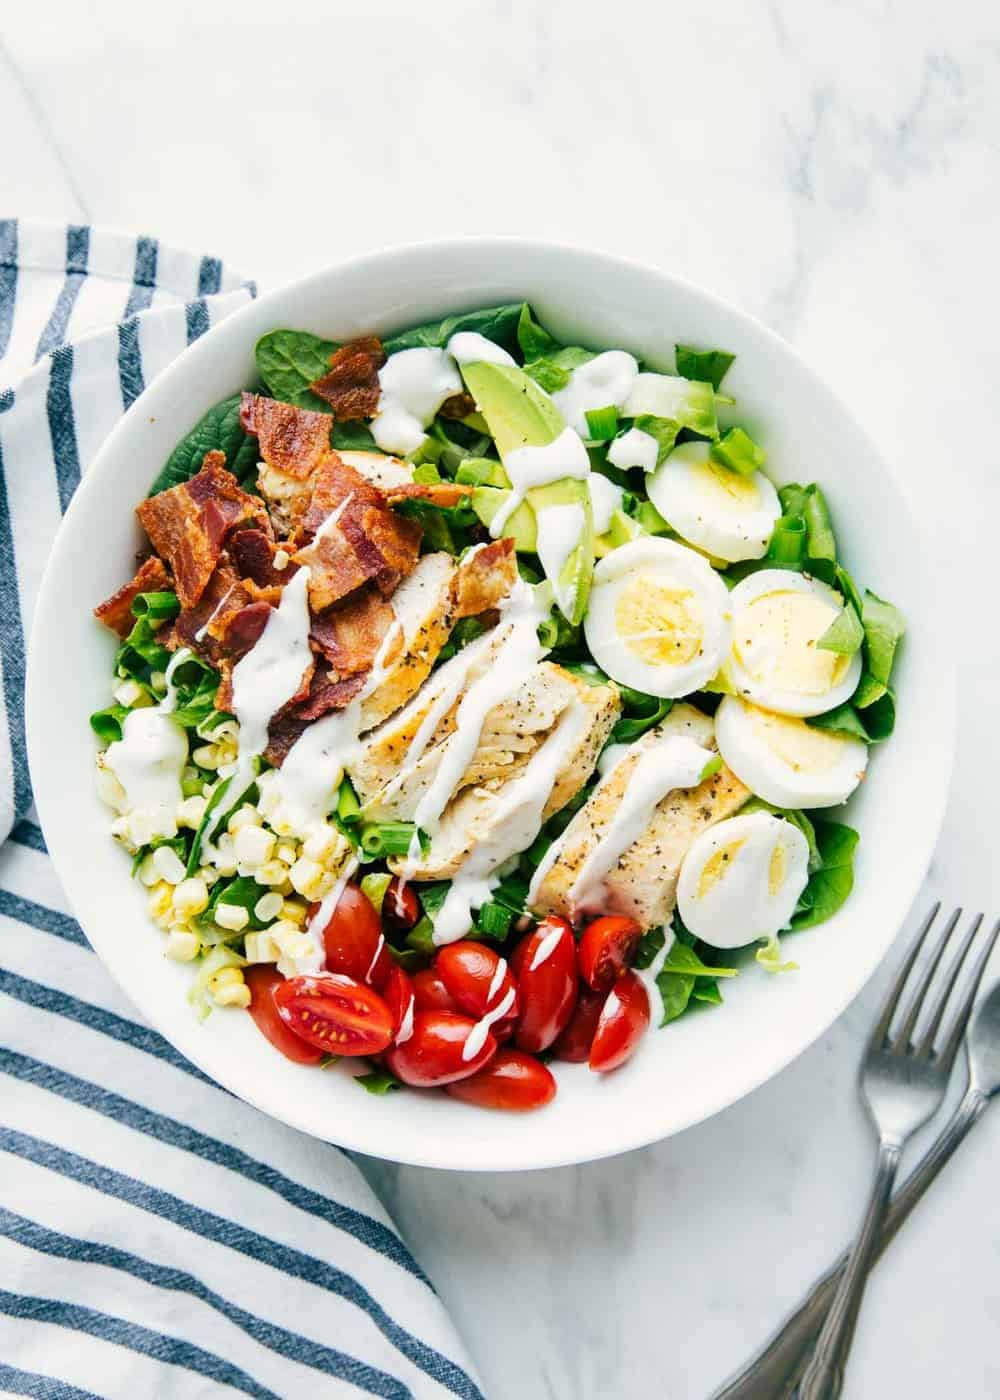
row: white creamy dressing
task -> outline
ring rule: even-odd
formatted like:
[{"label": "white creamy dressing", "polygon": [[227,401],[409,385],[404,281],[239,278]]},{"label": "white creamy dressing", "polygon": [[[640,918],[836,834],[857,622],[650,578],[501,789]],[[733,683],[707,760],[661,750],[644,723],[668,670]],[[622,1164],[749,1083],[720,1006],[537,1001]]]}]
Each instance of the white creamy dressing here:
[{"label": "white creamy dressing", "polygon": [[488,989],[486,1002],[487,1006],[499,992],[508,970],[508,964],[505,958],[499,958],[497,967],[492,978]]},{"label": "white creamy dressing", "polygon": [[376,947],[365,975],[365,982],[369,983],[379,958],[385,946],[385,938],[383,933],[380,933]]},{"label": "white creamy dressing", "polygon": [[114,773],[125,792],[128,812],[141,811],[150,818],[150,833],[172,838],[177,833],[176,810],[182,798],[181,775],[187,760],[187,742],[184,730],[170,718],[178,706],[174,678],[176,670],[193,656],[189,648],[180,648],[172,657],[165,671],[165,695],[158,705],[130,711],[122,724],[122,738],[109,746],[104,755],[104,765]]},{"label": "white creamy dressing", "polygon": [[350,492],[320,524],[313,537],[313,543],[316,543],[332,531],[345,511],[353,500],[354,492]]},{"label": "white creamy dressing", "polygon": [[584,480],[590,475],[590,461],[581,438],[568,426],[548,444],[516,448],[505,456],[503,465],[512,485],[512,490],[490,524],[490,532],[494,539],[500,536],[507,521],[524,499],[529,490],[566,478]]},{"label": "white creamy dressing", "polygon": [[307,587],[310,571],[303,566],[282,590],[278,606],[270,614],[259,640],[234,667],[232,675],[233,709],[240,726],[239,752],[240,758],[250,758],[263,752],[268,743],[268,725],[272,717],[298,690],[311,657],[309,642],[310,621],[307,596]]},{"label": "white creamy dressing", "polygon": [[623,471],[635,467],[640,467],[649,474],[656,469],[659,445],[655,437],[641,429],[633,427],[612,442],[607,455],[609,462]]},{"label": "white creamy dressing", "polygon": [[568,828],[551,843],[537,867],[531,879],[526,897],[526,907],[530,909],[534,906],[539,891],[547,875],[558,859],[566,842]]},{"label": "white creamy dressing", "polygon": [[656,980],[675,941],[675,936],[670,928],[664,928],[665,939],[663,947],[655,956],[652,963],[645,969],[636,969],[637,974],[646,987],[650,1002],[650,1016],[652,1025],[657,1026],[663,1018],[663,1000]]},{"label": "white creamy dressing", "polygon": [[631,751],[632,745],[623,743],[609,745],[602,751],[597,764],[598,773],[603,778]]},{"label": "white creamy dressing", "polygon": [[563,933],[563,928],[556,927],[544,936],[536,949],[528,969],[529,972],[534,972],[548,960],[561,940]]},{"label": "white creamy dressing", "polygon": [[537,512],[537,550],[546,578],[552,581],[556,603],[564,614],[572,612],[572,581],[568,587],[561,582],[563,570],[584,532],[586,521],[583,505],[571,504],[552,504]]},{"label": "white creamy dressing", "polygon": [[645,747],[629,778],[625,791],[609,824],[583,864],[569,892],[570,904],[574,912],[599,911],[607,905],[605,878],[629,848],[637,842],[650,825],[657,807],[672,790],[698,786],[705,767],[716,755],[687,737],[669,736]]},{"label": "white creamy dressing", "polygon": [[516,360],[502,347],[476,332],[459,332],[449,339],[446,349],[448,354],[460,365],[479,363],[489,363],[512,367],[516,367]]},{"label": "white creamy dressing", "polygon": [[588,486],[592,509],[594,533],[599,536],[605,534],[610,527],[613,515],[621,506],[623,495],[622,489],[599,472],[592,471],[588,479]]},{"label": "white creamy dressing", "polygon": [[411,993],[397,1032],[394,1039],[396,1045],[402,1044],[412,1038],[414,1026],[414,1018],[415,1000]]},{"label": "white creamy dressing", "polygon": [[439,691],[421,723],[408,749],[405,776],[409,774],[421,759],[440,724],[464,690],[469,672],[493,643],[495,639],[492,633],[488,633],[468,645],[442,666],[438,674],[440,685]]},{"label": "white creamy dressing", "polygon": [[379,373],[380,395],[378,411],[370,426],[375,441],[383,451],[403,455],[415,451],[423,442],[426,429],[446,399],[463,392],[463,383],[453,358],[445,350],[419,347],[398,352],[389,357]]},{"label": "white creamy dressing", "polygon": [[291,748],[275,774],[274,783],[283,803],[287,804],[290,821],[300,832],[326,817],[346,766],[358,753],[363,701],[384,681],[387,669],[387,659],[401,631],[398,619],[389,629],[376,654],[365,684],[347,707],[324,716],[310,724]]},{"label": "white creamy dressing", "polygon": [[503,999],[491,1010],[486,1012],[469,1033],[462,1051],[462,1060],[467,1063],[475,1058],[482,1050],[492,1026],[506,1015],[513,1004],[516,994],[515,987],[511,987]]},{"label": "white creamy dressing", "polygon": [[568,424],[583,438],[588,438],[590,434],[585,415],[589,411],[610,407],[621,408],[629,397],[638,374],[638,363],[632,355],[619,349],[601,353],[573,370],[567,387],[552,394],[552,398]]},{"label": "white creamy dressing", "polygon": [[221,613],[233,590],[236,585],[232,584],[222,596],[218,603],[209,616],[206,621],[195,633],[195,641],[200,644],[204,639],[208,632],[212,624]]},{"label": "white creamy dressing", "polygon": [[498,795],[497,806],[491,814],[491,834],[475,847],[453,880],[443,905],[434,918],[433,942],[439,946],[458,940],[472,928],[472,911],[486,902],[499,879],[500,868],[513,856],[526,849],[537,836],[542,824],[544,810],[568,754],[577,742],[587,722],[587,709],[575,701],[561,716],[556,726],[519,775],[508,782]]}]

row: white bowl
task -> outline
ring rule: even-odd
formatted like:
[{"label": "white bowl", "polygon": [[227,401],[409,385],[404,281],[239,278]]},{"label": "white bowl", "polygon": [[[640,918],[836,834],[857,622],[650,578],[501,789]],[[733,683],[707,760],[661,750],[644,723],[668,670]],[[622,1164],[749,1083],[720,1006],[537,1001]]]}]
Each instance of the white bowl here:
[{"label": "white bowl", "polygon": [[[950,665],[930,568],[895,471],[884,463],[848,412],[784,342],[752,319],[670,275],[603,254],[523,240],[462,239],[387,250],[337,266],[259,299],[198,341],[153,383],[116,427],[74,498],[48,561],[31,640],[27,701],[30,762],[41,820],[57,871],[90,942],[143,1015],[201,1070],[256,1107],[315,1136],[382,1157],[434,1167],[510,1170],[579,1162],[630,1149],[669,1136],[725,1108],[779,1071],[827,1028],[864,984],[887,950],[922,880],[942,816],[953,748],[954,708]],[[911,628],[898,670],[899,723],[892,741],[876,750],[865,787],[848,809],[861,834],[855,892],[834,920],[787,941],[801,971],[772,978],[754,967],[725,987],[726,1005],[650,1031],[631,1065],[604,1078],[580,1066],[559,1066],[559,1096],[542,1113],[522,1116],[481,1111],[440,1096],[409,1092],[370,1097],[340,1072],[297,1068],[270,1047],[247,1016],[220,1011],[199,1025],[184,999],[191,973],[162,956],[162,937],[147,920],[144,893],[108,833],[109,815],[94,793],[89,712],[108,704],[114,639],[91,618],[91,609],[130,576],[140,536],[132,512],[175,443],[212,404],[255,381],[253,344],[265,330],[291,326],[342,341],[363,332],[391,332],[453,312],[525,298],[563,342],[630,349],[652,363],[671,363],[674,340],[725,348],[739,355],[725,388],[738,398],[740,419],[765,446],[777,480],[818,480],[829,498],[844,556],[857,578],[903,608]]]}]

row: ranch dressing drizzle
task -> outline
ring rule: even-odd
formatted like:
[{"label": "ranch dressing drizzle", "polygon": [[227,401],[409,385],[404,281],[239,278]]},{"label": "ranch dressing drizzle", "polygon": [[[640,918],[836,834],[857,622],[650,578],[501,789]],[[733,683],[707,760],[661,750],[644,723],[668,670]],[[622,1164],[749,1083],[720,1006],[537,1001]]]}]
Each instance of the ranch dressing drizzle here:
[{"label": "ranch dressing drizzle", "polygon": [[398,352],[390,356],[379,372],[380,396],[377,413],[370,425],[373,437],[383,451],[404,455],[419,448],[424,439],[424,431],[446,399],[463,392],[463,383],[454,361],[444,350],[421,347]]},{"label": "ranch dressing drizzle", "polygon": [[176,670],[193,655],[188,648],[181,648],[172,657],[165,674],[166,693],[158,705],[130,711],[122,724],[122,738],[109,746],[104,755],[104,765],[114,773],[125,792],[129,812],[143,811],[150,819],[150,833],[170,837],[177,835],[176,810],[182,798],[181,775],[187,760],[187,740],[184,730],[170,718],[177,705],[174,677]]},{"label": "ranch dressing drizzle", "polygon": [[503,459],[503,465],[512,485],[512,490],[490,524],[491,537],[498,538],[507,521],[524,499],[529,490],[566,478],[585,480],[590,472],[590,461],[580,436],[568,426],[551,442],[542,446],[525,446],[509,452]]},{"label": "ranch dressing drizzle", "polygon": [[528,970],[532,972],[536,970],[551,956],[562,937],[563,929],[556,927],[546,934],[536,949]]},{"label": "ranch dressing drizzle", "polygon": [[447,352],[460,366],[475,363],[489,363],[512,367],[516,367],[516,362],[510,354],[498,344],[475,332],[459,332],[451,337],[447,344]]},{"label": "ranch dressing drizzle", "polygon": [[204,639],[213,623],[222,611],[236,585],[232,584],[223,595],[204,624],[195,632],[195,641],[200,644]]},{"label": "ranch dressing drizzle", "polygon": [[566,387],[552,394],[553,399],[568,424],[583,438],[588,438],[591,434],[585,417],[587,411],[610,407],[621,408],[629,397],[638,373],[638,363],[632,355],[620,350],[611,350],[598,355],[573,370]]},{"label": "ranch dressing drizzle", "polygon": [[670,928],[666,928],[664,945],[655,956],[652,963],[646,969],[636,969],[637,974],[646,987],[650,1002],[651,1021],[653,1025],[659,1024],[663,1015],[663,999],[656,980],[675,941],[675,936]]},{"label": "ranch dressing drizzle", "polygon": [[564,612],[570,611],[570,601],[565,597],[566,591],[560,583],[563,568],[582,537],[585,524],[585,511],[581,504],[548,505],[537,513],[537,550],[546,578],[552,579],[557,603]]},{"label": "ranch dressing drizzle", "polygon": [[611,821],[583,864],[569,892],[569,900],[574,913],[601,909],[606,901],[604,880],[628,849],[639,839],[650,824],[657,806],[673,789],[694,787],[699,784],[705,767],[716,755],[686,737],[672,736],[644,748],[629,777],[628,784]]},{"label": "ranch dressing drizzle", "polygon": [[394,1041],[397,1045],[402,1044],[412,1038],[415,1002],[411,994]]},{"label": "ranch dressing drizzle", "polygon": [[268,743],[268,725],[272,717],[298,690],[311,656],[308,642],[310,623],[307,596],[309,568],[302,566],[283,589],[277,608],[270,613],[261,636],[253,647],[234,667],[232,675],[233,709],[240,726],[239,758],[249,759],[263,752]]},{"label": "ranch dressing drizzle", "polygon": [[359,863],[356,857],[352,855],[343,866],[335,885],[322,900],[314,916],[307,926],[306,931],[313,943],[312,953],[296,960],[297,975],[319,972],[323,968],[325,961],[325,948],[323,936],[326,926],[338,904],[348,882],[357,870]]},{"label": "ranch dressing drizzle", "polygon": [[462,1050],[462,1060],[467,1063],[475,1058],[482,1050],[492,1026],[509,1012],[517,993],[512,986],[496,1007],[486,1013],[474,1026],[467,1038]]},{"label": "ranch dressing drizzle", "polygon": [[508,965],[506,959],[499,957],[497,966],[488,990],[486,1002],[487,1006],[499,992],[502,985],[508,969]]},{"label": "ranch dressing drizzle", "polygon": [[497,804],[492,813],[492,834],[475,847],[453,880],[442,907],[434,917],[433,942],[439,946],[456,941],[472,927],[472,910],[486,902],[499,879],[498,871],[512,856],[527,848],[536,837],[541,827],[544,810],[568,754],[578,741],[587,721],[587,709],[575,701],[561,716],[556,726],[519,775],[508,782],[498,795]]}]

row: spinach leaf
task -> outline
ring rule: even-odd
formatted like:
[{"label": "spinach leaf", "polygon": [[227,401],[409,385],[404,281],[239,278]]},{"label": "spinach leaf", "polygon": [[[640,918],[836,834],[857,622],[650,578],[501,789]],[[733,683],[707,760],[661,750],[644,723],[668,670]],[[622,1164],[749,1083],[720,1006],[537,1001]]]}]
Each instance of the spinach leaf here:
[{"label": "spinach leaf", "polygon": [[[845,734],[859,739],[866,743],[870,743],[872,738],[853,704],[846,702],[834,709],[822,714],[811,717],[806,722],[813,727]],[[870,716],[866,714],[866,720],[870,720]]]},{"label": "spinach leaf", "polygon": [[837,912],[851,893],[854,881],[853,862],[859,838],[857,832],[844,824],[833,822],[816,822],[815,827],[816,842],[821,864],[810,876],[790,925],[792,930],[799,930],[820,924]]},{"label": "spinach leaf", "polygon": [[342,422],[334,422],[331,437],[332,446],[336,449],[344,451],[368,451],[381,452],[367,424],[359,419]]},{"label": "spinach leaf", "polygon": [[235,394],[211,408],[175,447],[154,482],[148,494],[152,496],[187,481],[198,472],[207,451],[218,450],[224,453],[227,466],[245,488],[254,480],[258,456],[256,440],[245,433],[240,423],[240,394]]},{"label": "spinach leaf", "polygon": [[905,632],[905,622],[899,610],[867,589],[862,600],[861,619],[865,636],[865,670],[854,699],[858,708],[866,708],[887,694],[897,647]]},{"label": "spinach leaf", "polygon": [[270,397],[310,410],[331,413],[330,405],[310,391],[309,385],[328,371],[330,355],[338,348],[337,343],[325,340],[307,332],[285,329],[279,329],[266,334],[256,343],[255,354],[258,374]]},{"label": "spinach leaf", "polygon": [[524,365],[524,371],[548,393],[554,393],[564,388],[569,384],[572,371],[595,357],[595,352],[576,346],[562,347],[543,358],[529,362]]},{"label": "spinach leaf", "polygon": [[852,655],[861,647],[865,634],[859,617],[852,605],[847,604],[816,643],[817,648],[844,655]]},{"label": "spinach leaf", "polygon": [[614,725],[608,743],[625,744],[633,742],[664,719],[672,708],[673,700],[646,695],[629,687],[622,687],[623,715]]},{"label": "spinach leaf", "polygon": [[676,373],[681,377],[696,381],[712,383],[713,390],[718,391],[722,381],[737,356],[721,350],[698,350],[692,347],[679,344],[675,346]]},{"label": "spinach leaf", "polygon": [[383,1096],[391,1091],[402,1087],[401,1082],[386,1070],[378,1069],[355,1077],[354,1081],[368,1092],[375,1095]]},{"label": "spinach leaf", "polygon": [[220,903],[245,909],[248,914],[248,922],[240,932],[258,931],[266,926],[264,922],[258,919],[254,911],[257,903],[268,890],[251,877],[238,876],[228,882],[220,881],[213,887],[210,901],[205,911],[200,917],[204,922],[213,921],[216,910]]},{"label": "spinach leaf", "polygon": [[675,939],[656,978],[656,984],[663,1003],[663,1017],[659,1025],[664,1026],[686,1012],[692,999],[706,1004],[720,1004],[722,1000],[717,983],[718,977],[730,977],[738,975],[738,968],[708,966],[687,940],[692,936],[683,928],[679,916],[674,914]]},{"label": "spinach leaf", "polygon": [[517,329],[517,340],[525,362],[529,362],[547,357],[550,353],[559,349],[559,343],[536,319],[530,306],[524,302],[519,313]]},{"label": "spinach leaf", "polygon": [[443,348],[452,335],[462,332],[475,332],[513,352],[518,348],[518,326],[524,307],[524,303],[512,303],[455,315],[436,322],[428,323],[383,339],[383,345],[387,354],[397,353],[402,350],[414,348]]},{"label": "spinach leaf", "polygon": [[640,969],[645,969],[652,965],[657,955],[664,946],[665,938],[665,932],[662,926],[644,931],[640,939],[633,960],[633,967]]}]

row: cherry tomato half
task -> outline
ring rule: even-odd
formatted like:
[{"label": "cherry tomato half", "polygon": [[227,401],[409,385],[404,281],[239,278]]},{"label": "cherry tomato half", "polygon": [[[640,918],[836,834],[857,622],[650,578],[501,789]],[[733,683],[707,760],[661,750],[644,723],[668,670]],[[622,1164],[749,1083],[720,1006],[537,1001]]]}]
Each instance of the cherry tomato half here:
[{"label": "cherry tomato half", "polygon": [[419,1011],[414,1015],[412,1035],[400,1044],[393,1045],[384,1058],[388,1069],[405,1083],[417,1087],[435,1087],[470,1077],[485,1066],[496,1053],[497,1043],[493,1035],[487,1032],[478,1050],[466,1060],[462,1056],[469,1038],[477,1024],[469,1017],[445,1011]]},{"label": "cherry tomato half", "polygon": [[575,1008],[566,1027],[553,1045],[553,1054],[558,1059],[574,1063],[582,1063],[588,1061],[599,1018],[606,999],[606,994],[595,992],[585,985],[581,984]]},{"label": "cherry tomato half", "polygon": [[[392,957],[385,943],[378,912],[358,885],[348,883],[345,888],[323,931],[327,971],[340,973],[381,990],[392,966]],[[311,920],[320,906],[313,904],[308,912]]]},{"label": "cherry tomato half", "polygon": [[556,1081],[546,1066],[532,1056],[515,1050],[501,1049],[487,1066],[471,1077],[449,1085],[446,1090],[449,1095],[481,1107],[511,1111],[527,1111],[539,1108],[550,1102],[556,1092]]},{"label": "cherry tomato half", "polygon": [[251,992],[250,1014],[259,1031],[283,1054],[292,1061],[302,1064],[317,1065],[322,1061],[325,1052],[308,1043],[292,1031],[280,1017],[274,998],[274,992],[285,980],[272,964],[261,964],[248,967],[243,974]]},{"label": "cherry tomato half", "polygon": [[576,1002],[578,985],[576,947],[570,925],[561,918],[551,917],[546,919],[518,945],[512,959],[519,990],[520,1016],[514,1041],[521,1050],[537,1053],[549,1047],[568,1023]]},{"label": "cherry tomato half", "polygon": [[585,929],[577,946],[580,976],[594,991],[607,991],[629,966],[641,935],[641,928],[633,919],[617,916],[604,916],[593,921]]},{"label": "cherry tomato half", "polygon": [[386,890],[381,911],[383,924],[388,931],[394,933],[404,933],[410,931],[421,918],[421,908],[417,895],[411,886],[406,884],[397,877],[393,877]]},{"label": "cherry tomato half", "polygon": [[460,1012],[461,1008],[451,995],[435,968],[420,969],[411,980],[417,1010]]},{"label": "cherry tomato half", "polygon": [[390,1045],[394,1032],[392,1016],[386,1002],[371,988],[346,975],[331,973],[321,973],[314,976],[299,976],[283,982],[274,992],[275,1005],[283,1022],[305,1041],[327,1053],[347,1056],[376,1055]]},{"label": "cherry tomato half", "polygon": [[590,1052],[589,1063],[590,1069],[602,1073],[615,1069],[631,1057],[649,1024],[650,1016],[649,998],[645,985],[634,972],[628,971],[620,978],[608,994],[601,1011]]},{"label": "cherry tomato half", "polygon": [[412,1017],[416,1008],[412,982],[405,970],[396,963],[391,969],[382,994],[388,1007],[393,1020],[394,1034],[399,1032],[401,1026]]},{"label": "cherry tomato half", "polygon": [[435,969],[449,994],[465,1013],[478,1019],[507,1000],[511,1002],[502,1019],[506,1022],[514,1020],[518,1013],[517,988],[506,961],[493,950],[482,943],[471,940],[462,940],[441,948],[435,960]]}]

